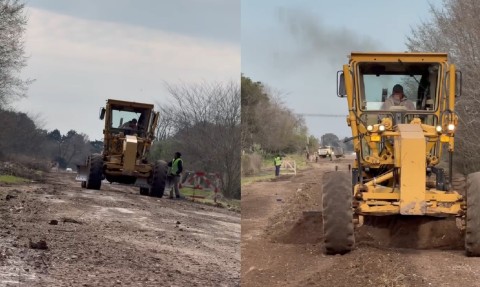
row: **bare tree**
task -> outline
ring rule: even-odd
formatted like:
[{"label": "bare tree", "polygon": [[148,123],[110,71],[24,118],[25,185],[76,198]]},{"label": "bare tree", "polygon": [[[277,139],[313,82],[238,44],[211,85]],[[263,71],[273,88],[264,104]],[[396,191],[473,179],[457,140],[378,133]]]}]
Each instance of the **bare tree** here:
[{"label": "bare tree", "polygon": [[66,168],[75,164],[79,164],[83,163],[85,158],[90,154],[90,145],[89,140],[87,135],[82,133],[78,133],[74,130],[69,130],[67,134],[62,137],[61,142],[60,156],[64,159]]},{"label": "bare tree", "polygon": [[217,172],[221,173],[223,192],[226,196],[240,198],[240,89],[238,83],[231,82],[227,83],[204,83],[198,84],[190,84],[166,85],[172,99],[170,104],[161,106],[160,111],[164,121],[160,122],[157,137],[164,140],[163,155],[168,151],[168,155],[173,157],[173,151],[182,151],[186,168],[203,170],[209,172]]},{"label": "bare tree", "polygon": [[26,66],[26,58],[24,55],[24,41],[23,37],[27,20],[24,14],[24,4],[17,0],[0,0],[0,108],[6,105],[14,99],[20,97],[24,96],[28,85],[30,81],[21,79],[20,74],[21,69]]},{"label": "bare tree", "polygon": [[448,52],[451,61],[461,69],[463,74],[463,94],[457,101],[455,109],[460,120],[456,138],[456,166],[460,168],[462,172],[467,173],[480,170],[480,155],[477,148],[480,136],[477,132],[480,128],[480,93],[476,84],[480,76],[479,66],[480,62],[480,32],[478,28],[480,24],[480,2],[471,0],[443,0],[443,7],[437,8],[431,5],[432,20],[422,24],[412,30],[412,35],[407,38],[407,46],[412,51],[427,51]]}]

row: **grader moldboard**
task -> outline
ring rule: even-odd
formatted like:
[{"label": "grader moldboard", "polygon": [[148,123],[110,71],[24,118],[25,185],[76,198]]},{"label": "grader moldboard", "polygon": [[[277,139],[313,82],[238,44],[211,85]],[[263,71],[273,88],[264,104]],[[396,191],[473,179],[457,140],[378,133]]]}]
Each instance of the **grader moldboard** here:
[{"label": "grader moldboard", "polygon": [[[158,197],[163,197],[167,175],[167,162],[159,160],[154,163],[149,162],[147,156],[154,138],[154,132],[156,128],[159,114],[154,111],[154,106],[150,104],[131,102],[109,99],[105,107],[100,109],[100,119],[105,121],[104,136],[104,146],[102,154],[93,154],[88,157],[85,165],[77,166],[78,170],[76,180],[82,182],[82,187],[89,189],[99,190],[104,179],[112,183],[117,183],[133,185],[140,188],[140,194]],[[138,122],[134,128],[125,124],[134,119]]]},{"label": "grader moldboard", "polygon": [[[346,172],[334,171],[325,174],[323,189],[323,217],[325,254],[345,254],[354,248],[354,228],[363,225],[363,219],[389,215],[439,217],[456,217],[457,226],[465,232],[465,248],[467,256],[480,256],[480,173],[468,174],[466,192],[452,189],[452,161],[454,149],[454,138],[458,120],[455,110],[455,98],[461,95],[461,74],[448,60],[447,54],[441,53],[354,53],[350,55],[349,61],[337,75],[337,96],[347,97],[348,107],[347,125],[351,127],[356,158],[353,165],[351,178]],[[393,106],[387,110],[382,106],[396,84],[402,85],[406,96],[415,104],[415,110],[408,110],[402,106]],[[438,167],[440,162],[446,169]]]}]

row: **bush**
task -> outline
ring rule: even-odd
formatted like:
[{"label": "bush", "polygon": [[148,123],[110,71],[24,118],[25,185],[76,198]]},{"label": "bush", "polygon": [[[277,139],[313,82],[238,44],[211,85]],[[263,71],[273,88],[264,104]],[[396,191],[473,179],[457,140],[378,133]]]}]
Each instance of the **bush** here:
[{"label": "bush", "polygon": [[255,153],[253,154],[246,154],[242,156],[242,163],[241,167],[242,171],[242,176],[249,176],[257,174],[261,169],[262,163],[262,159],[261,155]]}]

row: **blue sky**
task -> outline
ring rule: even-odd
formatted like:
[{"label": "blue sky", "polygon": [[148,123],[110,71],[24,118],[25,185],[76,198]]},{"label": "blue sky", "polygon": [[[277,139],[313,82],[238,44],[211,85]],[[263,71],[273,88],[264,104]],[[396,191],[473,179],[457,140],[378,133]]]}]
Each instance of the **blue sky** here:
[{"label": "blue sky", "polygon": [[103,123],[98,118],[98,111],[108,98],[153,103],[159,105],[167,103],[169,99],[164,83],[196,83],[206,81],[239,81],[240,69],[240,0],[180,0],[174,1],[160,0],[89,0],[75,1],[53,0],[26,0],[28,23],[25,38],[25,48],[29,63],[22,73],[24,77],[36,80],[30,87],[26,98],[14,104],[15,109],[37,116],[44,129],[51,130],[58,128],[63,134],[72,129],[87,134],[91,140],[103,138]]},{"label": "blue sky", "polygon": [[[430,19],[430,3],[436,6],[441,5],[441,1],[388,0],[366,0],[362,1],[348,0],[325,1],[307,0],[290,1],[282,0],[242,0],[241,15],[241,70],[244,75],[258,81],[265,83],[273,92],[281,97],[285,104],[297,113],[340,114],[347,114],[346,99],[336,98],[336,72],[348,62],[347,55],[352,51],[406,51],[406,37],[411,34],[411,28]],[[326,133],[334,133],[341,137],[350,136],[350,130],[344,118],[314,117],[305,117],[310,133],[318,137]]]}]

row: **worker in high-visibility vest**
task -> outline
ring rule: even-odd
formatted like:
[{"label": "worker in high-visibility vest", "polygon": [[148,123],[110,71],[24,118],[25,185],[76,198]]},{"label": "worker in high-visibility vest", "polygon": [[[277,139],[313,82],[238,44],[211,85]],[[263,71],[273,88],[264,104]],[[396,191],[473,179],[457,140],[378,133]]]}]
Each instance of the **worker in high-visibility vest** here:
[{"label": "worker in high-visibility vest", "polygon": [[174,159],[167,164],[170,168],[170,170],[168,176],[171,178],[172,182],[172,187],[170,191],[170,195],[169,197],[170,199],[174,198],[173,196],[173,192],[175,192],[175,197],[178,198],[182,198],[182,197],[179,190],[179,186],[181,174],[183,170],[183,162],[181,158],[181,153],[179,152],[175,152]]},{"label": "worker in high-visibility vest", "polygon": [[280,172],[280,168],[282,164],[282,160],[280,155],[278,155],[274,158],[275,172],[275,176],[279,176]]}]

